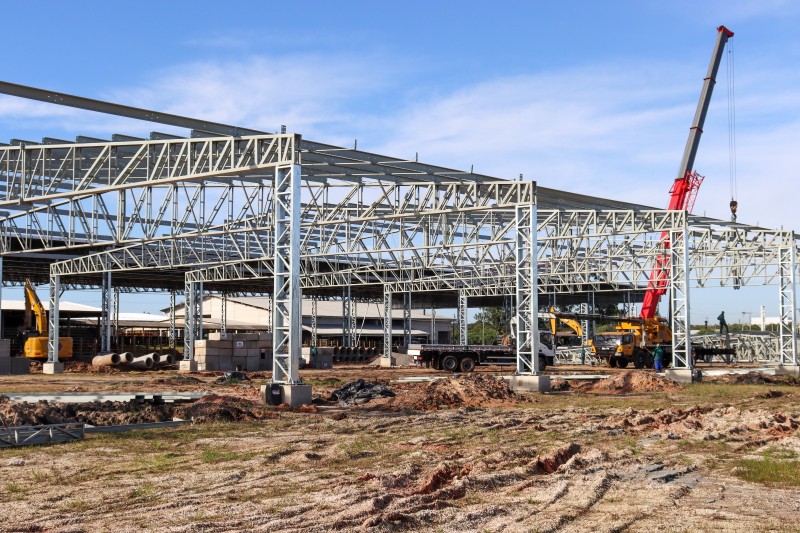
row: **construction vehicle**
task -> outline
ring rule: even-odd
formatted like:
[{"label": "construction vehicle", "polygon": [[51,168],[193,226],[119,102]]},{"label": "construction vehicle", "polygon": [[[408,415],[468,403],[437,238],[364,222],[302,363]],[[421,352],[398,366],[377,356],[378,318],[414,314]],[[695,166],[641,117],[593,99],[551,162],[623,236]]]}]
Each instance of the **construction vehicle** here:
[{"label": "construction vehicle", "polygon": [[[511,335],[503,338],[501,344],[495,345],[414,344],[408,344],[408,354],[412,356],[413,361],[422,366],[431,367],[437,370],[471,372],[479,365],[515,365],[517,361],[517,355],[515,341],[517,320],[515,316],[511,321]],[[543,370],[549,365],[555,365],[556,338],[549,332],[540,330],[538,347],[539,369]]]},{"label": "construction vehicle", "polygon": [[[672,333],[666,320],[656,315],[661,296],[666,293],[670,276],[669,253],[665,252],[656,256],[644,298],[639,318],[622,319],[617,324],[614,331],[594,335],[593,350],[596,356],[607,361],[609,365],[624,368],[631,362],[636,368],[653,367],[652,351],[658,343],[663,346],[665,363],[670,361],[672,352]],[[677,176],[670,190],[669,210],[683,210],[691,212],[703,178],[693,169],[705,120],[726,42],[735,34],[724,26],[719,26],[717,38],[708,71],[704,81],[696,111]],[[719,352],[730,353],[727,349],[711,349],[692,345],[693,356],[697,358]],[[670,242],[668,232],[662,232],[661,241],[665,250],[669,250]],[[731,210],[735,214],[736,202],[732,199]]]},{"label": "construction vehicle", "polygon": [[[23,350],[22,355],[28,358],[37,359],[46,359],[48,355],[48,324],[46,311],[30,281],[26,279],[24,288],[25,298],[25,317],[24,330],[20,333]],[[58,337],[58,359],[68,359],[73,357],[73,339],[69,337]],[[36,321],[36,329],[32,327],[31,313],[35,315]]]}]

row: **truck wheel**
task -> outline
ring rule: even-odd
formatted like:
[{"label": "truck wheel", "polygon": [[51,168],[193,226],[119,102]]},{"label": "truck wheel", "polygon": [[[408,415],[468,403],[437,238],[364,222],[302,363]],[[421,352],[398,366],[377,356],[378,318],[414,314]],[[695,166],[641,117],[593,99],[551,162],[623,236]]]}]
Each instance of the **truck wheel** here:
[{"label": "truck wheel", "polygon": [[460,370],[466,373],[474,371],[476,365],[475,360],[471,357],[463,357],[460,363]]},{"label": "truck wheel", "polygon": [[607,361],[609,366],[613,368],[616,367],[616,358],[612,356],[613,357],[609,357]]},{"label": "truck wheel", "polygon": [[626,368],[628,365],[628,360],[623,358],[618,358],[617,361],[617,366],[620,368]]},{"label": "truck wheel", "polygon": [[634,365],[636,369],[643,369],[646,364],[644,352],[641,350],[637,350],[634,355]]},{"label": "truck wheel", "polygon": [[541,354],[539,354],[539,371],[544,371],[547,367],[547,359],[545,355]]},{"label": "truck wheel", "polygon": [[450,372],[454,372],[458,370],[459,366],[459,361],[455,356],[451,355],[447,355],[442,359],[442,363],[441,365],[443,370]]}]

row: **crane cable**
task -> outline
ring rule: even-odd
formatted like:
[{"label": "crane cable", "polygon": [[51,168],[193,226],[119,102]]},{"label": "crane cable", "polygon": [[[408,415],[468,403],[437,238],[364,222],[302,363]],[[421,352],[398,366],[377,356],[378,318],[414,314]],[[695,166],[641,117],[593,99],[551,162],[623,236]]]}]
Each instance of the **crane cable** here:
[{"label": "crane cable", "polygon": [[728,107],[728,134],[729,156],[729,177],[731,200],[729,205],[731,212],[731,221],[736,223],[738,203],[736,199],[737,195],[737,175],[736,152],[736,122],[735,99],[735,72],[733,43],[729,40],[728,44],[727,63],[727,85]]}]

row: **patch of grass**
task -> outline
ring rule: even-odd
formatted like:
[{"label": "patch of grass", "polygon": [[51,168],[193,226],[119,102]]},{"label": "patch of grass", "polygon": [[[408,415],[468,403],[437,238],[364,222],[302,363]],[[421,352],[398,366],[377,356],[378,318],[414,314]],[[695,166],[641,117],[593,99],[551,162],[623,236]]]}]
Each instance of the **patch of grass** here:
[{"label": "patch of grass", "polygon": [[800,461],[794,460],[784,460],[764,457],[764,459],[742,459],[734,462],[733,474],[743,480],[750,482],[768,485],[791,486],[800,486]]},{"label": "patch of grass", "polygon": [[4,491],[8,497],[12,498],[16,496],[27,494],[30,490],[20,483],[12,482],[7,482],[4,486]]},{"label": "patch of grass", "polygon": [[304,384],[310,385],[313,387],[340,387],[345,384],[345,381],[335,378],[313,378],[309,379],[303,379]]},{"label": "patch of grass", "polygon": [[132,499],[151,499],[155,497],[156,490],[153,484],[149,482],[147,482],[138,486],[130,491],[128,497]]},{"label": "patch of grass", "polygon": [[217,449],[205,449],[202,453],[200,458],[203,463],[217,463],[235,460],[239,458],[239,454],[235,452],[225,451]]},{"label": "patch of grass", "polygon": [[62,504],[62,508],[66,511],[74,512],[79,513],[84,513],[88,511],[94,507],[94,504],[88,500],[80,498],[72,499],[67,501]]}]

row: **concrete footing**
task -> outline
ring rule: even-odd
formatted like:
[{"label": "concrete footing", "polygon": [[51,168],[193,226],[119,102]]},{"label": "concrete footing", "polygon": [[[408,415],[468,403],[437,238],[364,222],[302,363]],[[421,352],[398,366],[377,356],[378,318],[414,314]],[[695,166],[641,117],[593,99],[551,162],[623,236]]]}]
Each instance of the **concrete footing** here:
[{"label": "concrete footing", "polygon": [[64,364],[60,362],[45,362],[43,365],[43,374],[60,374],[64,372]]},{"label": "concrete footing", "polygon": [[380,363],[380,367],[385,368],[389,368],[393,366],[391,357],[385,357],[381,356],[379,361]]},{"label": "concrete footing", "polygon": [[775,371],[776,375],[781,375],[800,376],[800,365],[779,365]]},{"label": "concrete footing", "polygon": [[198,363],[194,360],[181,360],[179,363],[178,373],[183,373],[198,372]]},{"label": "concrete footing", "polygon": [[285,385],[281,385],[282,393],[282,402],[288,404],[293,407],[304,405],[308,405],[312,403],[312,389],[311,385],[283,384]]},{"label": "concrete footing", "polygon": [[510,377],[510,388],[515,392],[547,392],[551,390],[550,381],[550,376],[544,375],[519,375]]},{"label": "concrete footing", "polygon": [[665,369],[665,377],[679,383],[683,383],[702,382],[702,371],[695,369],[670,369]]}]

